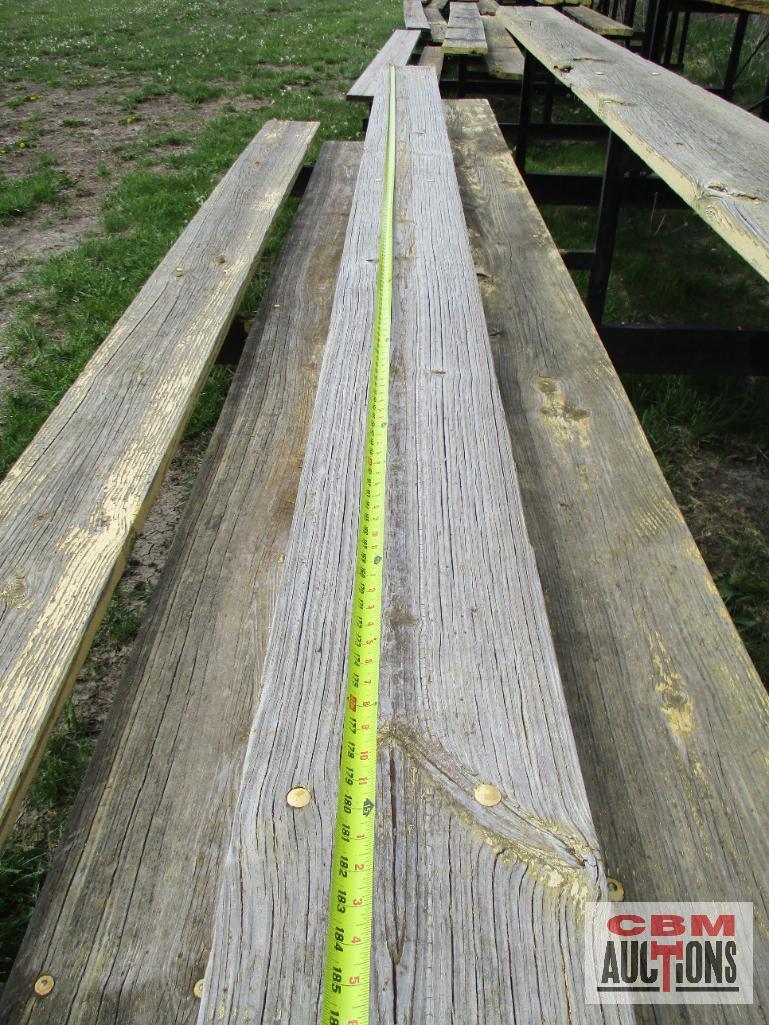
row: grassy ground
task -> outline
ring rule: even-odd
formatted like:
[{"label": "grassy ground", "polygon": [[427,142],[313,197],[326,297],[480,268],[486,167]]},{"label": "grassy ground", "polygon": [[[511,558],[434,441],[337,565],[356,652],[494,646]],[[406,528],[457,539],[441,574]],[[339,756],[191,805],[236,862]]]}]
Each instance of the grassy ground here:
[{"label": "grassy ground", "polygon": [[[219,177],[262,123],[271,117],[320,119],[319,139],[360,137],[360,109],[344,102],[345,88],[402,17],[398,0],[248,0],[48,0],[0,1],[0,59],[8,77],[0,98],[0,254],[0,293],[10,314],[0,384],[7,394],[0,413],[0,474],[14,460]],[[628,389],[682,507],[761,673],[769,680],[769,396],[763,382],[666,380],[628,379]],[[206,389],[173,470],[170,493],[137,546],[133,565],[119,587],[70,705],[0,863],[0,976],[8,970],[79,781],[115,680],[126,660],[176,520],[228,384],[228,372],[218,369]],[[691,214],[635,211],[623,217],[607,313],[613,319],[766,324],[769,301],[766,285]],[[730,27],[721,19],[693,28],[689,74],[706,85],[716,81]],[[542,168],[597,169],[602,155],[590,147],[550,146],[531,153]],[[593,217],[587,210],[548,210],[546,214],[559,243],[581,245],[590,241]],[[255,309],[292,208],[288,208],[244,305],[244,313]],[[747,104],[759,97],[761,73],[743,76],[738,99]]]}]

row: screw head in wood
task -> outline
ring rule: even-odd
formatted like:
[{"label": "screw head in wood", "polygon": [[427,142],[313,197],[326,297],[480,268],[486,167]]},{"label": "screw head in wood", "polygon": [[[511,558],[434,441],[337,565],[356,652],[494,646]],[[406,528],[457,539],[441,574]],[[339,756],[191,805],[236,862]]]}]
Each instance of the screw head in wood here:
[{"label": "screw head in wood", "polygon": [[615,902],[620,902],[624,900],[624,887],[620,881],[611,877],[607,877],[608,891],[608,900]]},{"label": "screw head in wood", "polygon": [[474,790],[474,796],[476,801],[484,807],[493,807],[500,803],[502,796],[501,792],[495,785],[483,783],[476,786]]},{"label": "screw head in wood", "polygon": [[37,995],[41,997],[47,996],[53,989],[55,985],[55,981],[53,977],[49,975],[41,975],[36,981],[34,985],[34,990]]},{"label": "screw head in wood", "polygon": [[306,788],[301,786],[293,788],[288,792],[286,800],[288,805],[293,808],[302,808],[307,806],[311,800],[311,792]]},{"label": "screw head in wood", "polygon": [[193,994],[196,999],[201,999],[202,997],[204,985],[204,979],[201,978],[196,981],[193,988]]}]

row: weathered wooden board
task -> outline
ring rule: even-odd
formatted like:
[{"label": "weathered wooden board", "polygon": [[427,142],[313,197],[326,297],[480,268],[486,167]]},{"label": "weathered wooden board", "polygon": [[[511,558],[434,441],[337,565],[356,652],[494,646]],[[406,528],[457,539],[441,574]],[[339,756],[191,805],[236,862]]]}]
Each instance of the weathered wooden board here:
[{"label": "weathered wooden board", "polygon": [[500,5],[496,0],[479,0],[478,5],[479,13],[482,15],[491,16],[495,15]]},{"label": "weathered wooden board", "polygon": [[510,80],[519,80],[523,79],[524,56],[516,45],[502,23],[493,16],[482,16],[482,20],[488,49],[485,60],[488,73],[493,77]]},{"label": "weathered wooden board", "polygon": [[429,30],[430,26],[424,12],[421,0],[403,0],[404,23],[406,28],[419,31],[423,30],[425,31]]},{"label": "weathered wooden board", "polygon": [[0,651],[0,840],[6,835],[94,634],[182,430],[242,296],[275,217],[298,172],[318,124],[268,121],[188,226],[0,486],[0,625],[3,641]]},{"label": "weathered wooden board", "polygon": [[769,123],[588,30],[556,11],[522,7],[501,9],[496,16],[519,41],[641,157],[685,201],[765,278],[769,278]]},{"label": "weathered wooden board", "polygon": [[403,29],[394,31],[389,40],[368,65],[347,93],[347,99],[370,101],[373,97],[383,70],[390,65],[402,66],[407,64],[419,40],[420,31]]},{"label": "weathered wooden board", "polygon": [[482,55],[486,53],[488,48],[480,14],[476,3],[468,2],[450,2],[449,19],[445,39],[443,43],[444,52],[448,54],[465,55]]},{"label": "weathered wooden board", "polygon": [[419,66],[432,68],[439,81],[441,76],[444,58],[442,48],[438,46],[425,46],[419,60]]},{"label": "weathered wooden board", "polygon": [[601,36],[608,38],[630,38],[633,33],[633,28],[604,14],[588,6],[564,6],[563,11],[573,20]]},{"label": "weathered wooden board", "polygon": [[[602,892],[603,876],[553,653],[534,559],[530,548],[435,76],[428,68],[397,70],[397,158],[392,374],[379,773],[380,793],[372,997],[374,1022],[609,1022],[630,1020],[620,1011],[585,1007],[582,975],[582,900]],[[316,1022],[321,991],[328,887],[338,777],[348,620],[351,598],[373,314],[387,99],[383,90],[375,98],[338,281],[316,405],[266,660],[262,697],[253,726],[223,879],[199,1023]],[[499,806],[484,809],[472,796],[479,783],[494,783],[504,795]],[[299,811],[286,806],[286,793],[297,784],[310,788],[312,803]]]},{"label": "weathered wooden board", "polygon": [[624,391],[541,218],[519,176],[489,106],[480,100],[445,104],[463,202],[522,489],[524,510],[534,547],[590,801],[610,874],[620,879],[630,900],[749,900],[755,907],[755,1007],[661,1008],[637,1020],[671,1023],[765,1023],[769,1005],[768,900],[769,896],[769,768],[769,701],[653,456]]},{"label": "weathered wooden board", "polygon": [[437,44],[442,44],[446,37],[447,25],[445,20],[437,6],[431,2],[424,10],[425,14],[430,25],[431,40]]},{"label": "weathered wooden board", "polygon": [[[5,990],[0,1019],[5,1024],[142,1025],[193,1020],[197,1007],[192,987],[203,974],[210,947],[213,902],[254,709],[258,700],[262,665],[294,503],[339,262],[362,144],[347,143],[324,146],[277,264],[179,531],[178,538],[79,798],[65,840],[54,861],[19,958]],[[32,997],[33,981],[44,970],[56,979],[55,989],[44,1001]]]}]

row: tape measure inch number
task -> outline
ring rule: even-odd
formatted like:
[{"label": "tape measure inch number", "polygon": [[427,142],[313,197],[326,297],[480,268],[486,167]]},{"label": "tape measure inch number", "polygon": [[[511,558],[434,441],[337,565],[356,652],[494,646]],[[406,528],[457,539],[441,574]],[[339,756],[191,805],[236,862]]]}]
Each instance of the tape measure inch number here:
[{"label": "tape measure inch number", "polygon": [[385,494],[392,288],[392,263],[395,163],[395,68],[390,66],[385,168],[381,211],[375,318],[354,588],[352,608],[338,802],[333,847],[322,1019],[322,1025],[368,1025],[374,856],[377,741],[377,716],[382,610],[382,582],[385,529]]}]

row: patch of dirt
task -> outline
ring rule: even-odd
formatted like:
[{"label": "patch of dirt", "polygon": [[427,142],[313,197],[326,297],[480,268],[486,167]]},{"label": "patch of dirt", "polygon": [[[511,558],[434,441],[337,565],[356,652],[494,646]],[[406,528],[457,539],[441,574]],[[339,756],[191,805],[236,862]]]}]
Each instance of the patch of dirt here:
[{"label": "patch of dirt", "polygon": [[[220,113],[225,104],[241,111],[262,107],[266,102],[246,96],[220,98],[200,104],[189,104],[173,96],[157,96],[142,103],[130,113],[117,105],[125,91],[111,84],[70,90],[54,89],[18,108],[0,107],[0,172],[11,178],[29,174],[42,154],[51,157],[73,182],[62,208],[41,207],[0,226],[0,283],[6,286],[19,280],[29,265],[73,246],[98,225],[99,208],[117,173],[125,167],[125,150],[150,131],[197,129]],[[23,149],[18,148],[21,140],[27,141]]]}]

